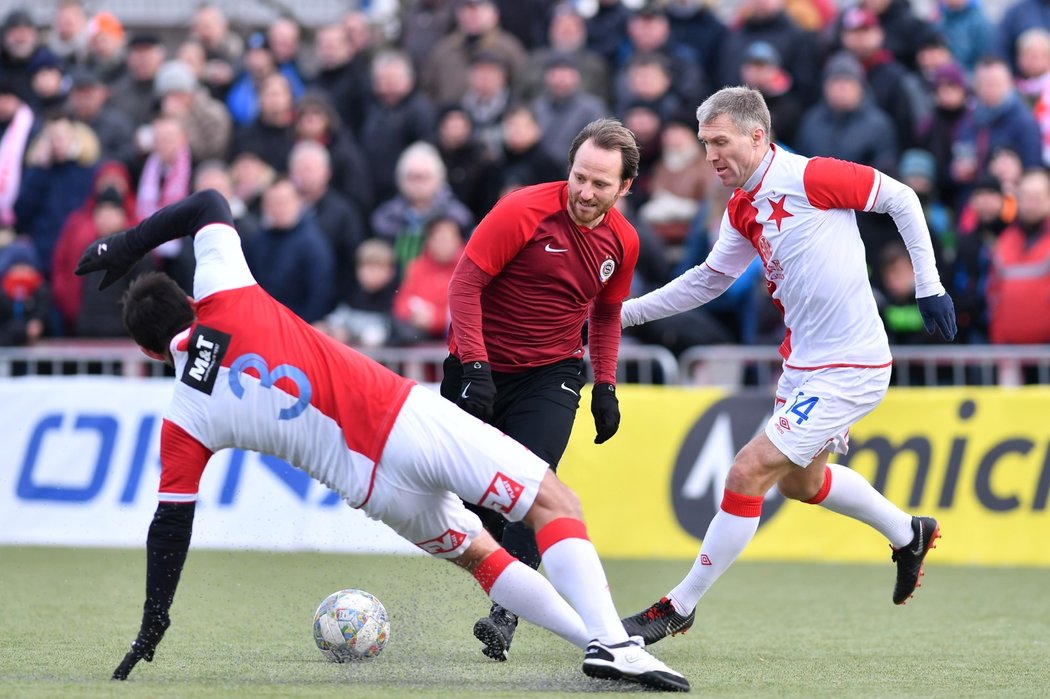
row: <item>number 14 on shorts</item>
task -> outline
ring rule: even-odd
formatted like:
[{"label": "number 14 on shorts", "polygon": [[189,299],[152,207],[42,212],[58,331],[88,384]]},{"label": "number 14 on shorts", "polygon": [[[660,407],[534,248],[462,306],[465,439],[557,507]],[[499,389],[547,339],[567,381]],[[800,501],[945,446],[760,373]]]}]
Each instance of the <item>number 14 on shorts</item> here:
[{"label": "number 14 on shorts", "polygon": [[813,396],[807,397],[801,390],[796,396],[792,405],[787,412],[797,417],[796,424],[801,425],[804,421],[808,420],[811,412],[820,400],[819,397]]}]

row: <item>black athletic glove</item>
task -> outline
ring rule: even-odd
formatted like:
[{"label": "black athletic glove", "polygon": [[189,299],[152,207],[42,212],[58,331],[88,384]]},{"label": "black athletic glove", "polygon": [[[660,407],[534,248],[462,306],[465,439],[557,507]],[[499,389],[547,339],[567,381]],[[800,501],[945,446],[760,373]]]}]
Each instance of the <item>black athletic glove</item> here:
[{"label": "black athletic glove", "polygon": [[163,637],[170,623],[168,615],[162,612],[145,612],[139,632],[129,651],[112,675],[112,680],[126,680],[129,674],[136,664],[141,660],[152,662],[157,645]]},{"label": "black athletic glove", "polygon": [[486,362],[475,361],[462,363],[462,369],[461,390],[456,402],[460,408],[482,420],[488,422],[492,416],[497,391],[491,373],[491,366]]},{"label": "black athletic glove", "polygon": [[105,269],[105,274],[100,281],[98,289],[102,290],[110,286],[131,270],[131,269],[149,250],[138,250],[129,238],[127,230],[94,241],[83,252],[75,271],[77,275],[81,276]]},{"label": "black athletic glove", "polygon": [[954,339],[957,330],[955,309],[951,297],[945,293],[940,295],[918,298],[917,303],[927,333],[933,335],[937,330],[945,340],[950,341]]},{"label": "black athletic glove", "polygon": [[597,383],[593,386],[591,400],[591,411],[594,418],[596,431],[595,444],[602,444],[612,437],[618,430],[620,419],[618,400],[615,394],[615,386],[608,383]]}]

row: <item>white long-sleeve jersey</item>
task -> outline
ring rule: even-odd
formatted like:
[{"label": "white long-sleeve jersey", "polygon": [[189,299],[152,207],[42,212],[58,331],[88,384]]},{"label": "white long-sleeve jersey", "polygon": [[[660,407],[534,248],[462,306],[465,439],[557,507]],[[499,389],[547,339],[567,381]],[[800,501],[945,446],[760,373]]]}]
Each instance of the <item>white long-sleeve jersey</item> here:
[{"label": "white long-sleeve jersey", "polygon": [[917,298],[943,294],[929,233],[918,198],[909,187],[870,167],[830,158],[806,158],[771,146],[754,175],[730,197],[717,240],[705,261],[659,289],[624,304],[621,315],[624,327],[672,315],[705,304],[726,290],[758,253],[762,260],[767,287],[775,305],[782,311],[787,332],[780,349],[786,366],[798,369],[814,369],[832,366],[882,367],[891,363],[888,341],[870,286],[855,211],[872,211],[890,214],[902,236],[914,266]]}]

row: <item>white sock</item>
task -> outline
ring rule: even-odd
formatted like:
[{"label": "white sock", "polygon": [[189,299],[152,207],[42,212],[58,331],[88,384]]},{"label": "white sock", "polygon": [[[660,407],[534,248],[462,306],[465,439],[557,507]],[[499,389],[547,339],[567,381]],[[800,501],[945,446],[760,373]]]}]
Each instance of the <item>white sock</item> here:
[{"label": "white sock", "polygon": [[758,527],[763,500],[763,496],[745,496],[726,490],[719,510],[713,518],[705,535],[698,555],[689,573],[667,596],[677,612],[683,615],[690,614],[701,598],[720,576],[737,558],[754,536]]},{"label": "white sock", "polygon": [[824,485],[815,497],[805,502],[819,505],[834,512],[845,515],[865,523],[882,533],[896,549],[911,543],[914,536],[911,525],[912,516],[902,511],[874,488],[865,478],[855,471],[842,465],[829,463],[826,468]]},{"label": "white sock", "polygon": [[484,560],[475,572],[475,576],[492,601],[498,604],[524,619],[554,633],[580,648],[585,648],[591,638],[580,616],[557,592],[548,580],[535,570],[513,558],[502,548]]},{"label": "white sock", "polygon": [[611,597],[606,577],[599,558],[593,545],[587,537],[585,526],[580,519],[560,518],[549,523],[536,533],[538,547],[547,575],[553,585],[570,603],[582,619],[589,637],[610,645],[623,642],[628,639]]}]

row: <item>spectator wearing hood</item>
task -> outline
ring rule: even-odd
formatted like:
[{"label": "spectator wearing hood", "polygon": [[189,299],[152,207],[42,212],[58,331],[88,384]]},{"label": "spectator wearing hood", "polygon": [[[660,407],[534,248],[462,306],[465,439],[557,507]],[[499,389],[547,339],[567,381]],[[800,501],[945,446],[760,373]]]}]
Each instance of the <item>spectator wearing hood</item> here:
[{"label": "spectator wearing hood", "polygon": [[32,244],[24,238],[16,238],[11,228],[0,229],[0,346],[21,346],[33,344],[46,333],[50,314],[49,293]]}]

